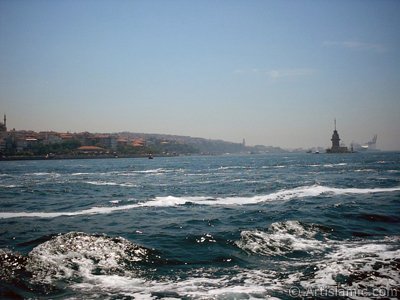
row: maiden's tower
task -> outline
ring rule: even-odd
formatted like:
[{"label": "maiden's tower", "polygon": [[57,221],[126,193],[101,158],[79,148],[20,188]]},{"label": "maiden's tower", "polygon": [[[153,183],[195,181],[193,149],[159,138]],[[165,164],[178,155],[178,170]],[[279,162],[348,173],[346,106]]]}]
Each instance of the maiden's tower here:
[{"label": "maiden's tower", "polygon": [[348,153],[350,152],[347,147],[343,146],[340,146],[340,138],[338,132],[336,128],[336,118],[334,121],[334,129],[331,140],[332,142],[332,146],[331,148],[326,150],[327,153]]}]

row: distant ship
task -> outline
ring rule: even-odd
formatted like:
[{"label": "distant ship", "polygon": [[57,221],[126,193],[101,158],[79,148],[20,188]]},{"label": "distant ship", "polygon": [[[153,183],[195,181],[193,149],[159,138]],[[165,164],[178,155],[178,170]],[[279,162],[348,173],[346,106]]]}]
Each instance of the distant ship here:
[{"label": "distant ship", "polygon": [[355,151],[379,151],[376,149],[377,135],[376,133],[371,140],[369,142],[365,143],[362,145],[353,142],[352,145]]}]

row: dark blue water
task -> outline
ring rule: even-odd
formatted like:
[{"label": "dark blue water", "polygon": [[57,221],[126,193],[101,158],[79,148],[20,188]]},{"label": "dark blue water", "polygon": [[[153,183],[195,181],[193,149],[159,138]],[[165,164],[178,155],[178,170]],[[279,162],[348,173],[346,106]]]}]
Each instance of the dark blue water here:
[{"label": "dark blue water", "polygon": [[334,155],[295,154],[255,156],[184,157],[142,159],[66,160],[0,162],[0,298],[79,299],[83,298],[130,299],[225,299],[360,298],[400,298],[400,153],[377,153]]}]

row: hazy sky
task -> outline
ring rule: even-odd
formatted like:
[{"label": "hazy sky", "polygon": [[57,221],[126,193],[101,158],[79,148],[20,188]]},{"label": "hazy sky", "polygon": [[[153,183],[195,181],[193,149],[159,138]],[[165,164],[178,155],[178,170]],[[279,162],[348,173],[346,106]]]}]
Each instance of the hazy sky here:
[{"label": "hazy sky", "polygon": [[335,116],[340,136],[348,146],[352,141],[365,142],[378,133],[378,147],[387,150],[400,149],[400,1],[378,0],[309,1],[203,0],[116,1],[56,0],[0,0],[0,114],[7,113],[9,128],[41,130],[107,132],[125,131],[187,135],[240,142],[245,138],[248,144],[259,144],[289,147],[329,146]]}]

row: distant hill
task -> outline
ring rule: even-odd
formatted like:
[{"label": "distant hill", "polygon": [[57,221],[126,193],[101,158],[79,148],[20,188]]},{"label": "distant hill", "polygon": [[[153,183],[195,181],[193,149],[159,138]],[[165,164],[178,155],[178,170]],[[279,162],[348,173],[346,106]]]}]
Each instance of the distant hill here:
[{"label": "distant hill", "polygon": [[134,133],[132,132],[122,132],[117,134],[129,138],[141,138],[145,140],[150,144],[153,142],[163,140],[172,144],[185,145],[189,146],[193,149],[192,153],[216,155],[231,153],[229,154],[248,153],[256,154],[269,153],[277,153],[288,152],[280,147],[277,147],[260,145],[254,146],[246,146],[241,143],[236,143],[219,140],[208,139],[195,137],[174,135],[162,134]]}]

